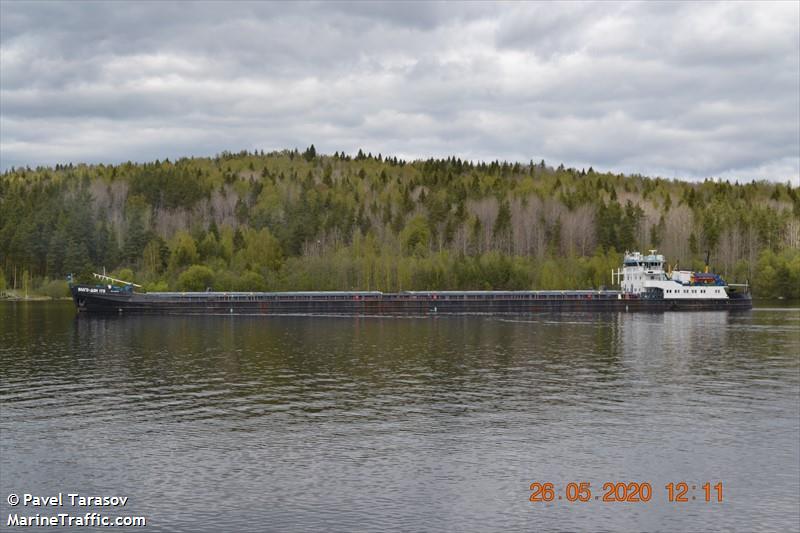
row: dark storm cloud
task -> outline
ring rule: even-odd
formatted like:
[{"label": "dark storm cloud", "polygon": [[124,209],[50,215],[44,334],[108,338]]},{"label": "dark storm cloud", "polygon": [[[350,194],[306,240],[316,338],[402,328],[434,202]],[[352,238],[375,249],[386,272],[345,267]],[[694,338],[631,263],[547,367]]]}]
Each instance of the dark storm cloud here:
[{"label": "dark storm cloud", "polygon": [[540,160],[619,171],[688,178],[712,176],[800,180],[800,16],[797,3],[756,4],[602,3],[527,4],[511,3],[281,3],[259,2],[215,3],[87,3],[3,2],[0,6],[0,152],[3,168],[69,161],[117,161],[213,154],[223,150],[301,148],[313,142],[324,152],[368,150],[413,158],[454,154],[471,159]]}]

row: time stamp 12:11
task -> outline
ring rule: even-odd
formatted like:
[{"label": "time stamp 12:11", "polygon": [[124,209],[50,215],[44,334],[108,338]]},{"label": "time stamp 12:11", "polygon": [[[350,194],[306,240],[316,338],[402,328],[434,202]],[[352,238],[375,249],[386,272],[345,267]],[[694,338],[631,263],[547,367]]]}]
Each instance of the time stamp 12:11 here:
[{"label": "time stamp 12:11", "polygon": [[[593,492],[591,484],[587,482],[571,482],[561,487],[549,482],[533,482],[530,486],[531,493],[529,498],[531,502],[551,502],[555,501],[578,502],[600,501],[605,502],[650,502],[654,496],[652,484],[648,482],[606,482],[602,484],[602,490],[598,492]],[[706,482],[700,485],[683,482],[670,482],[664,486],[664,495],[669,503],[687,503],[692,501],[711,502],[719,503],[723,502],[723,485],[721,481],[716,483]]]}]

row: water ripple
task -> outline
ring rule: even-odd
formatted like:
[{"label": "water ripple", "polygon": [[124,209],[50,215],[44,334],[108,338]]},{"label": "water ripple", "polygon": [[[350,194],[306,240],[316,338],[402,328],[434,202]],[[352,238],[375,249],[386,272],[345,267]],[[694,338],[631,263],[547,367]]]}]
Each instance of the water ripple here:
[{"label": "water ripple", "polygon": [[[149,516],[151,531],[285,531],[532,530],[791,530],[800,520],[796,496],[800,489],[800,311],[760,310],[745,314],[691,313],[534,316],[521,318],[475,317],[424,318],[238,317],[147,317],[75,318],[69,305],[0,305],[0,484],[3,492],[107,492],[131,496],[130,513]],[[603,481],[649,480],[659,495],[646,505],[530,503],[528,485],[533,481],[590,481],[598,490]],[[724,505],[700,503],[678,508],[664,501],[663,485],[684,480],[698,483],[722,479],[729,494]]]}]

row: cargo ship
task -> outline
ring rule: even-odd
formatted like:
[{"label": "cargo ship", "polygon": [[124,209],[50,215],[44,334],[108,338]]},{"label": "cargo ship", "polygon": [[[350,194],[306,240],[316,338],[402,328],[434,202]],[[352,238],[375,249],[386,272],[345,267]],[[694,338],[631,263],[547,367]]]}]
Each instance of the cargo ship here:
[{"label": "cargo ship", "polygon": [[651,249],[647,256],[637,252],[625,252],[622,267],[611,272],[612,285],[619,284],[619,289],[508,291],[495,290],[465,291],[404,291],[391,293],[374,291],[239,292],[141,292],[139,285],[98,274],[94,274],[104,284],[88,285],[70,283],[74,303],[79,313],[134,314],[237,314],[260,315],[418,315],[457,314],[496,314],[576,311],[581,312],[611,312],[709,310],[748,310],[753,307],[748,285],[727,284],[717,273],[701,272],[665,269],[664,256]]}]

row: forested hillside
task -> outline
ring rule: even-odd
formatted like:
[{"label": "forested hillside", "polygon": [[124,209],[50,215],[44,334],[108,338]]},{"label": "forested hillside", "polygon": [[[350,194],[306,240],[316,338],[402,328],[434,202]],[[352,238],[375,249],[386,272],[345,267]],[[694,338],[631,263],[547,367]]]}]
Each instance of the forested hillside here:
[{"label": "forested hillside", "polygon": [[367,290],[579,288],[610,286],[610,269],[620,266],[622,250],[658,248],[673,265],[701,267],[706,250],[711,252],[711,266],[731,281],[751,281],[758,296],[800,297],[800,189],[761,181],[742,185],[716,181],[693,183],[548,166],[544,161],[524,163],[472,163],[455,158],[408,162],[380,155],[318,155],[313,146],[304,151],[224,153],[216,157],[132,164],[13,169],[0,176],[0,288],[59,293],[66,273],[86,274],[104,269],[142,284],[148,289],[285,290],[363,289]]}]

